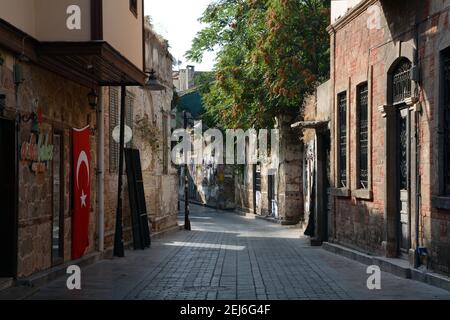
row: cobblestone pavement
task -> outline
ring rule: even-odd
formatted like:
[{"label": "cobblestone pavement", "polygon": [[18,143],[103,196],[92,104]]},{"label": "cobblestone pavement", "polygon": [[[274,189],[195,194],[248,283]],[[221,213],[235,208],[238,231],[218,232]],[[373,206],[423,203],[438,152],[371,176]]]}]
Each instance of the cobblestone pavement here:
[{"label": "cobblestone pavement", "polygon": [[101,261],[82,270],[82,291],[67,291],[65,283],[66,279],[59,279],[33,293],[29,298],[34,299],[186,299],[190,300],[241,299],[379,299],[450,299],[449,292],[415,281],[403,279],[387,273],[382,273],[382,290],[374,291],[368,290],[366,284],[368,276],[364,265],[308,245],[305,238],[300,237],[299,229],[281,226],[264,221],[239,216],[229,212],[225,212],[194,206],[191,219],[193,232],[180,231],[153,241],[151,250],[132,252],[127,252],[127,258]]}]

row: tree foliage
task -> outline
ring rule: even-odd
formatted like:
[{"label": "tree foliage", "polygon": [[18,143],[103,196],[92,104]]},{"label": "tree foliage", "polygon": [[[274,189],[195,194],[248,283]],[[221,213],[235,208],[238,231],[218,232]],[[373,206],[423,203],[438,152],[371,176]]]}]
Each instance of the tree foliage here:
[{"label": "tree foliage", "polygon": [[326,79],[329,71],[329,39],[326,30],[329,20],[329,1],[321,0],[217,0],[208,6],[200,20],[206,27],[198,33],[186,55],[189,60],[201,62],[204,52],[217,49],[218,53],[214,71],[215,81],[203,87],[202,92],[206,112],[205,116],[209,121],[228,128],[266,127],[271,125],[275,117],[281,114],[297,115],[305,95],[315,87],[317,83]]}]

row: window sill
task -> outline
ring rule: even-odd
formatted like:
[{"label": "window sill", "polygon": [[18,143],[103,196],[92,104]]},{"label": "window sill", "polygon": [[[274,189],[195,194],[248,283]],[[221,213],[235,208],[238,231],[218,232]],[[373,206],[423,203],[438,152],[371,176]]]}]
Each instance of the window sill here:
[{"label": "window sill", "polygon": [[373,198],[373,193],[371,190],[367,189],[358,189],[352,191],[352,195],[357,199],[364,200],[372,200]]},{"label": "window sill", "polygon": [[450,210],[450,196],[436,196],[432,197],[432,206],[438,209]]},{"label": "window sill", "polygon": [[331,188],[331,195],[337,197],[347,198],[350,197],[350,190],[347,188]]}]

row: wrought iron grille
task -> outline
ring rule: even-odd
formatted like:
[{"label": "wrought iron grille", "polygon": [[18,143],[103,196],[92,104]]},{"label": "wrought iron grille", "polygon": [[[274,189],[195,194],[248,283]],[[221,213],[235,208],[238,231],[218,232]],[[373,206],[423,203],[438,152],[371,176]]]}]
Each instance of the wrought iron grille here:
[{"label": "wrought iron grille", "polygon": [[369,146],[368,133],[368,86],[369,85],[365,84],[358,87],[358,124],[359,146],[359,152],[358,156],[359,162],[359,180],[360,188],[364,189],[368,189],[368,148]]},{"label": "wrought iron grille", "polygon": [[347,97],[346,93],[341,93],[338,97],[339,121],[339,181],[340,187],[347,188]]},{"label": "wrought iron grille", "polygon": [[254,168],[255,175],[254,179],[255,187],[255,191],[261,191],[261,165],[259,164],[257,165],[255,165],[255,170]]},{"label": "wrought iron grille", "polygon": [[[134,116],[133,112],[134,108],[135,98],[134,94],[127,92],[126,99],[126,107],[125,124],[133,130],[133,122]],[[128,148],[132,148],[133,146],[133,140],[132,140],[125,146]]]},{"label": "wrought iron grille", "polygon": [[399,162],[400,170],[400,189],[402,190],[406,190],[407,188],[407,175],[408,171],[407,156],[407,144],[408,140],[407,125],[407,117],[400,117],[400,123],[399,127],[400,133],[400,148],[399,153],[400,153],[399,157],[400,163]]},{"label": "wrought iron grille", "polygon": [[395,71],[393,75],[393,102],[398,103],[404,101],[406,98],[411,97],[411,62],[405,60],[405,61],[401,62]]},{"label": "wrought iron grille", "polygon": [[444,148],[443,152],[444,156],[444,171],[443,169],[445,195],[450,195],[450,54],[447,54],[444,58],[444,62],[443,66],[444,70],[444,107],[444,133]]}]

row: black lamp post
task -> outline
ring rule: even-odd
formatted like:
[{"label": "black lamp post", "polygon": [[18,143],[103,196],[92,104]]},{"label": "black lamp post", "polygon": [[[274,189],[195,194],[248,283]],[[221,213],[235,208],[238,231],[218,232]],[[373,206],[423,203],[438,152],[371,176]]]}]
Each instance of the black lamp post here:
[{"label": "black lamp post", "polygon": [[[189,209],[189,186],[188,167],[187,158],[185,154],[184,176],[184,184],[185,212],[185,220],[184,229],[190,231],[191,229],[191,225],[189,217],[190,212]],[[186,131],[188,127],[188,119],[187,112],[183,110],[184,124],[184,130]]]},{"label": "black lamp post", "polygon": [[40,131],[39,128],[38,114],[36,112],[38,104],[38,99],[35,99],[33,103],[33,110],[30,114],[26,115],[19,115],[19,122],[27,123],[31,122],[31,133],[37,134],[38,136]]},{"label": "black lamp post", "polygon": [[124,152],[125,129],[126,95],[126,87],[122,85],[121,90],[121,102],[120,125],[120,132],[119,153],[118,188],[118,194],[116,216],[115,236],[114,241],[114,256],[120,258],[125,256],[124,252],[123,233],[123,202],[122,198],[123,178]]}]

